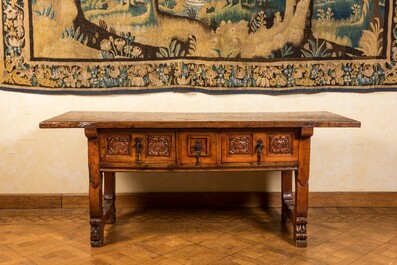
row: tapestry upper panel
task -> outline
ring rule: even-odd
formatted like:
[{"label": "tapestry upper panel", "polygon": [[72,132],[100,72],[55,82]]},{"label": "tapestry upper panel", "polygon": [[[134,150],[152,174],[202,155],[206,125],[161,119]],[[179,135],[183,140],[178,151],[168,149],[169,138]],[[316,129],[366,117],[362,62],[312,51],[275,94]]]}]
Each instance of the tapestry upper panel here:
[{"label": "tapestry upper panel", "polygon": [[185,90],[219,93],[308,93],[326,91],[341,91],[364,92],[397,90],[397,25],[397,1],[385,0],[2,0],[2,34],[0,65],[1,88],[5,90],[47,93],[126,93]]}]

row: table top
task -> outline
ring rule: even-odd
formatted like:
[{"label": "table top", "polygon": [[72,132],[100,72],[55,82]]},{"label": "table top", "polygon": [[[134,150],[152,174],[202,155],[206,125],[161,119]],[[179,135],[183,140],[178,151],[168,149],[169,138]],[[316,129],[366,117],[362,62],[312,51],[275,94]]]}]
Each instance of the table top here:
[{"label": "table top", "polygon": [[39,128],[85,128],[89,127],[98,128],[243,128],[308,127],[361,127],[361,122],[343,116],[328,112],[289,112],[235,113],[219,113],[215,112],[209,113],[184,113],[162,112],[155,113],[151,112],[113,112],[91,111],[71,111],[41,122]]}]

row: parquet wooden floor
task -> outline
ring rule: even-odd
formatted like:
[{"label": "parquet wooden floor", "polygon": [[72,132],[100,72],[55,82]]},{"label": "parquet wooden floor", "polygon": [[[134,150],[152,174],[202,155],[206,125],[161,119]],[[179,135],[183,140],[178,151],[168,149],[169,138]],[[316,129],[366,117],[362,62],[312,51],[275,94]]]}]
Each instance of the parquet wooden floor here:
[{"label": "parquet wooden floor", "polygon": [[117,224],[106,226],[105,245],[101,248],[91,248],[89,241],[88,211],[84,209],[20,210],[0,210],[0,264],[49,264],[53,265],[70,264],[141,264],[145,265],[154,264],[178,265],[183,264],[213,264],[220,265],[239,264],[243,265],[254,264],[346,264],[370,265],[375,264],[397,264],[397,208],[311,208],[309,212],[309,221],[308,228],[309,236],[307,249],[295,248],[291,243],[291,225],[280,223],[280,209],[275,208],[265,209],[254,208],[236,209],[135,209],[123,208],[117,210]]}]

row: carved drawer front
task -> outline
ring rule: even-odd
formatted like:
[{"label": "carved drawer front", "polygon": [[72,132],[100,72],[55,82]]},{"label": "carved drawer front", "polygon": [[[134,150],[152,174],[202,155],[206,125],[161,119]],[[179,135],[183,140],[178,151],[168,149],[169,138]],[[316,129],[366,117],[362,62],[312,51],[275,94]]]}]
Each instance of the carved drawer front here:
[{"label": "carved drawer front", "polygon": [[223,132],[221,135],[221,143],[222,163],[251,163],[263,160],[264,148],[266,138],[265,134],[259,132],[247,131],[236,131],[232,132]]},{"label": "carved drawer front", "polygon": [[200,166],[208,164],[217,164],[217,134],[213,132],[199,131],[183,131],[178,133],[179,149],[179,156],[180,164],[184,165],[185,164]]},{"label": "carved drawer front", "polygon": [[108,162],[128,163],[133,161],[132,155],[133,151],[133,144],[131,132],[127,130],[117,131],[111,130],[100,133],[100,150],[101,160]]},{"label": "carved drawer front", "polygon": [[141,133],[134,136],[134,150],[135,162],[143,164],[176,164],[176,148],[175,133],[168,131],[145,131]]},{"label": "carved drawer front", "polygon": [[278,161],[282,160],[287,161],[292,161],[297,160],[298,152],[298,132],[292,131],[282,130],[280,131],[271,131],[267,133],[266,154],[268,161]]},{"label": "carved drawer front", "polygon": [[172,131],[168,131],[152,130],[148,131],[122,129],[118,130],[102,130],[100,138],[100,148],[101,160],[106,163],[127,164],[141,165],[148,164],[176,164],[176,148],[175,133]]}]

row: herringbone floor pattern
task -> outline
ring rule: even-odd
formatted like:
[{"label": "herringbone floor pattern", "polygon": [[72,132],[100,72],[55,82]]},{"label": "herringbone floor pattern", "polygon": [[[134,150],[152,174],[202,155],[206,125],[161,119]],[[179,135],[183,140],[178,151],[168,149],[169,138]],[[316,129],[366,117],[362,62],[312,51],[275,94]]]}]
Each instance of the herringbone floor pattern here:
[{"label": "herringbone floor pattern", "polygon": [[397,264],[397,208],[310,208],[308,229],[309,237],[307,249],[295,248],[291,243],[291,226],[280,223],[280,209],[260,209],[256,208],[236,209],[130,209],[124,208],[117,211],[117,222],[113,225],[107,225],[105,232],[105,245],[101,248],[91,248],[89,241],[88,211],[84,209],[32,210],[0,210],[0,264],[49,264],[53,265],[70,264],[167,264],[171,265],[190,264],[239,264],[243,265],[254,264],[388,264]]}]

